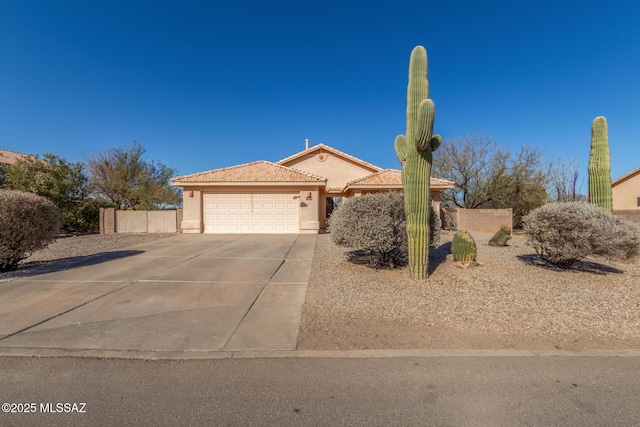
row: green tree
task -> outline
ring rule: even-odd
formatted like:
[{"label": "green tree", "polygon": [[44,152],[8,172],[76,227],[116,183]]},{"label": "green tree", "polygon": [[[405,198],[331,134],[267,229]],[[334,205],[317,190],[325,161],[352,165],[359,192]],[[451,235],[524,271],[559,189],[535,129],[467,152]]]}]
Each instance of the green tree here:
[{"label": "green tree", "polygon": [[111,204],[118,209],[157,209],[179,205],[181,200],[179,189],[170,185],[170,178],[176,174],[176,170],[160,163],[150,162],[142,159],[146,151],[143,146],[134,141],[128,148],[113,148],[106,151],[96,153],[86,158],[86,166],[91,178],[91,187],[95,193],[103,197]]},{"label": "green tree", "polygon": [[67,231],[94,231],[98,223],[99,202],[90,197],[89,182],[88,176],[84,172],[84,166],[80,163],[69,162],[65,159],[53,154],[47,153],[42,158],[31,156],[20,159],[13,164],[4,168],[4,187],[8,189],[17,190],[36,194],[46,198],[53,202],[60,209],[63,228]]},{"label": "green tree", "polygon": [[535,147],[523,146],[517,151],[511,151],[501,146],[489,136],[474,134],[446,140],[440,149],[439,154],[433,161],[434,176],[455,181],[454,189],[443,192],[442,196],[443,204],[465,208],[514,208],[514,224],[519,225],[523,215],[549,201],[547,194],[548,175],[543,169],[542,152]]}]

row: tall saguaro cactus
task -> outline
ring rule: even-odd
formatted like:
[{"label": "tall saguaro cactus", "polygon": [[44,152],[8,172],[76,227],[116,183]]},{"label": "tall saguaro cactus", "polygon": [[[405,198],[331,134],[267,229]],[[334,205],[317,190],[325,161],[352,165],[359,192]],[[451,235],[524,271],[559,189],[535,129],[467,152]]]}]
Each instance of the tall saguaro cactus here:
[{"label": "tall saguaro cactus", "polygon": [[402,167],[402,177],[407,225],[409,268],[411,277],[415,279],[425,279],[428,275],[429,234],[430,179],[432,163],[432,154],[439,146],[442,140],[440,135],[433,135],[435,108],[433,101],[429,97],[429,84],[427,78],[427,53],[424,47],[418,46],[413,49],[410,58],[406,116],[406,135],[398,135],[395,140],[395,150]]},{"label": "tall saguaro cactus", "polygon": [[610,152],[608,142],[608,128],[606,118],[601,116],[595,118],[592,124],[592,131],[590,155],[588,169],[589,191],[589,201],[593,204],[597,205],[610,212],[612,211],[612,195],[610,171]]}]

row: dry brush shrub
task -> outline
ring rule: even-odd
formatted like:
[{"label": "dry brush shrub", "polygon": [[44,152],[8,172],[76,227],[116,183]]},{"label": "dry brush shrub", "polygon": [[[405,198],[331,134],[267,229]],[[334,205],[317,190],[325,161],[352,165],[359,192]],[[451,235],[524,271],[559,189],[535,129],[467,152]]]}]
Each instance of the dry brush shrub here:
[{"label": "dry brush shrub", "polygon": [[0,272],[14,270],[20,262],[34,252],[45,247],[52,242],[60,227],[60,211],[52,202],[45,198],[31,193],[11,190],[0,190]]},{"label": "dry brush shrub", "polygon": [[640,254],[640,233],[633,223],[624,220],[592,204],[576,202],[564,202],[547,204],[533,211],[524,218],[524,231],[527,237],[527,241],[541,258],[559,267],[567,268],[576,262],[590,255],[600,256],[611,259],[628,259]]},{"label": "dry brush shrub", "polygon": [[407,239],[403,195],[398,192],[366,194],[360,197],[355,197],[348,200],[332,213],[329,225],[332,240],[339,245],[376,252],[377,266],[394,266],[406,264]]}]

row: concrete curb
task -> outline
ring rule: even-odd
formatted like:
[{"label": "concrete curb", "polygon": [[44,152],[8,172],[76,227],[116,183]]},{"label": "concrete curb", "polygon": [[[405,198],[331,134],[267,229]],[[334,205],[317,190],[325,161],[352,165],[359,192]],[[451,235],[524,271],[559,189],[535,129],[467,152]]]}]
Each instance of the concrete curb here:
[{"label": "concrete curb", "polygon": [[461,350],[451,349],[433,350],[421,349],[399,350],[260,350],[234,351],[185,351],[181,352],[163,351],[126,350],[77,349],[12,347],[8,348],[0,348],[0,357],[55,357],[148,360],[206,360],[229,359],[321,358],[348,359],[420,357],[420,358],[461,357],[640,357],[640,349],[602,350],[583,350],[579,351],[561,350]]}]

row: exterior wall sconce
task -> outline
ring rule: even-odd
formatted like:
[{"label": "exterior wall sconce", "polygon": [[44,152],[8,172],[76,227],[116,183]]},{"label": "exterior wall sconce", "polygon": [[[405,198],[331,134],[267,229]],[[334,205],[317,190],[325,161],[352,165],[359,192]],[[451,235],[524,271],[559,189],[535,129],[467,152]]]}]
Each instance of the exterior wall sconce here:
[{"label": "exterior wall sconce", "polygon": [[312,192],[307,192],[306,199],[307,200],[312,200]]},{"label": "exterior wall sconce", "polygon": [[194,197],[194,193],[193,190],[189,190],[191,191],[188,191],[188,197],[192,197],[190,198]]}]

